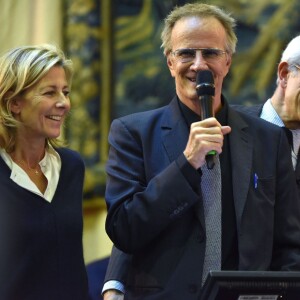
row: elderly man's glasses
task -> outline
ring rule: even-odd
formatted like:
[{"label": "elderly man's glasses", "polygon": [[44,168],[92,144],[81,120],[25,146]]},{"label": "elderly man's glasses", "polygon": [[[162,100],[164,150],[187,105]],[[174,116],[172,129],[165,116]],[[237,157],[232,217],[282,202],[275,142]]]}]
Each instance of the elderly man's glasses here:
[{"label": "elderly man's glasses", "polygon": [[299,70],[300,70],[300,66],[298,64],[294,64],[295,67]]},{"label": "elderly man's glasses", "polygon": [[226,54],[227,52],[223,50],[215,48],[181,48],[183,49],[178,49],[172,52],[171,52],[177,60],[181,62],[182,63],[186,63],[191,62],[195,59],[197,51],[200,51],[203,58],[204,59],[208,62],[213,62],[219,60],[222,56]]}]

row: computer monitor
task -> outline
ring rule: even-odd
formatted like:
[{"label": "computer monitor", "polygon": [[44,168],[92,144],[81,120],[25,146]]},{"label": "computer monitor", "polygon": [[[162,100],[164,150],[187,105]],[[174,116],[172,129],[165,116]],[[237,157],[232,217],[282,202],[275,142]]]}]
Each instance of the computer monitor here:
[{"label": "computer monitor", "polygon": [[210,271],[203,287],[203,291],[199,300],[300,300],[300,272],[252,271]]}]

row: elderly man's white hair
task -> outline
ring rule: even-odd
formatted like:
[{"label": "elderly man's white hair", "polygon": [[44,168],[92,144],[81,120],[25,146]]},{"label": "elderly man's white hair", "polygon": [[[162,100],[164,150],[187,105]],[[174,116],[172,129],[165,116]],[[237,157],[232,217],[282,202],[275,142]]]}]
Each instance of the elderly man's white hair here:
[{"label": "elderly man's white hair", "polygon": [[281,61],[284,61],[289,63],[290,64],[299,64],[300,62],[300,35],[299,35],[291,40],[282,54]]},{"label": "elderly man's white hair", "polygon": [[[298,35],[289,42],[282,54],[280,62],[286,62],[288,65],[288,70],[293,73],[297,73],[298,69],[295,65],[300,66],[300,35]],[[280,80],[277,73],[277,77],[276,84],[278,85],[280,81]]]}]

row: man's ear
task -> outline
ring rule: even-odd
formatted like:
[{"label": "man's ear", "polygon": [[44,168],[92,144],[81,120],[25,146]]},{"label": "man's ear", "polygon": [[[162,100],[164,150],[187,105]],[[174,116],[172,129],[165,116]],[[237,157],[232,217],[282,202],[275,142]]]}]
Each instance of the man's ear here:
[{"label": "man's ear", "polygon": [[287,81],[289,72],[288,67],[288,63],[286,62],[280,62],[278,66],[278,69],[277,74],[278,72],[279,85],[284,89],[285,89],[287,85]]},{"label": "man's ear", "polygon": [[174,62],[171,58],[169,53],[167,56],[167,64],[170,71],[172,77],[176,77],[175,76]]},{"label": "man's ear", "polygon": [[227,59],[226,64],[228,67],[229,69],[232,63],[232,55],[227,55]]},{"label": "man's ear", "polygon": [[229,72],[232,61],[232,57],[231,55],[227,55],[226,60],[226,70],[224,76],[225,77],[228,73]]}]

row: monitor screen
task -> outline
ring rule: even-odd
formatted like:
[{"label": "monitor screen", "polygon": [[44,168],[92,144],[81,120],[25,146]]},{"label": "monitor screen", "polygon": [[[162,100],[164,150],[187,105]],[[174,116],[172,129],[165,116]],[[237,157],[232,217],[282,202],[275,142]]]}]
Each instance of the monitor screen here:
[{"label": "monitor screen", "polygon": [[203,287],[203,291],[199,300],[300,300],[300,272],[286,272],[264,271],[210,271]]}]

